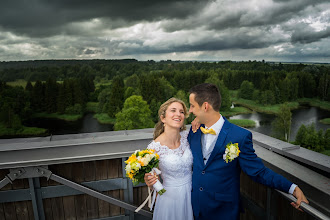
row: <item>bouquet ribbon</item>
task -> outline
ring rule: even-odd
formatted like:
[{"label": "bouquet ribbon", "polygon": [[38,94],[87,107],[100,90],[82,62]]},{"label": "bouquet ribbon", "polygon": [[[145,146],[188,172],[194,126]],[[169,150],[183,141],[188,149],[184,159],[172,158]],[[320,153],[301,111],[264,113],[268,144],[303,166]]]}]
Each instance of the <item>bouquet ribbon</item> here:
[{"label": "bouquet ribbon", "polygon": [[[150,208],[150,212],[152,210],[156,197],[156,191],[158,192],[159,191],[163,189],[163,187],[159,180],[157,180],[157,182],[153,185],[154,189],[150,191],[150,189],[148,186],[148,194],[149,194],[145,201],[135,210],[135,212],[139,212],[146,204],[148,201],[148,207]],[[153,174],[157,174],[157,175],[161,174],[161,171],[159,169],[155,168],[153,168],[149,173]],[[151,196],[153,197],[151,200]],[[155,188],[156,190],[154,190]]]}]

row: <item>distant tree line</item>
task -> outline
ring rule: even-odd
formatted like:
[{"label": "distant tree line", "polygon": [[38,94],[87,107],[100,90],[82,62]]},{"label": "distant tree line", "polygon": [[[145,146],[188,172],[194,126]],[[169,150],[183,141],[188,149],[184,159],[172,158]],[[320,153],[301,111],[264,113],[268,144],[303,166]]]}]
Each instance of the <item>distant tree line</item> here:
[{"label": "distant tree line", "polygon": [[32,113],[44,112],[51,113],[81,114],[89,98],[90,93],[94,92],[95,89],[93,79],[92,77],[86,76],[82,78],[69,78],[60,83],[55,80],[55,78],[50,78],[43,82],[37,80],[34,85],[34,87],[30,81],[27,82],[25,89],[19,86],[13,87],[9,86],[4,82],[0,81],[0,122],[4,123],[6,127],[13,128],[21,126],[23,120],[29,119]]},{"label": "distant tree line", "polygon": [[[151,60],[140,62],[133,60],[101,60],[55,61],[0,62],[0,78],[1,82],[0,97],[0,109],[1,115],[6,115],[13,120],[16,116],[24,120],[31,112],[47,112],[72,113],[83,112],[85,103],[89,101],[98,102],[98,113],[105,113],[114,119],[118,113],[123,113],[125,100],[133,96],[138,103],[144,103],[137,96],[141,97],[149,109],[152,121],[156,123],[158,109],[161,103],[174,96],[180,98],[188,104],[189,89],[194,85],[205,82],[215,83],[220,88],[222,96],[222,105],[221,110],[228,110],[231,105],[229,90],[239,90],[239,97],[256,101],[263,104],[273,104],[284,103],[288,101],[294,101],[300,98],[318,98],[322,100],[330,101],[330,67],[325,65],[285,64],[278,64],[254,61],[242,62],[223,61],[219,62],[191,62],[167,61],[155,62]],[[13,88],[6,85],[6,82],[17,80],[22,79],[29,81],[25,89],[18,87]],[[133,108],[127,104],[127,108]],[[33,86],[31,82],[36,82]]]}]

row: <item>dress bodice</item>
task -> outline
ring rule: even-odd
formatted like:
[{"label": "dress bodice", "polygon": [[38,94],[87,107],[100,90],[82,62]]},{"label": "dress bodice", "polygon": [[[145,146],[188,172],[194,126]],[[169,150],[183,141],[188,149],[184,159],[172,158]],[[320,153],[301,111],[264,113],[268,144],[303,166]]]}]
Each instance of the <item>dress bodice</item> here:
[{"label": "dress bodice", "polygon": [[189,181],[191,181],[193,157],[190,148],[187,138],[188,134],[188,130],[180,132],[181,137],[180,142],[180,146],[175,149],[169,149],[166,145],[162,145],[158,142],[153,141],[148,145],[148,149],[153,149],[160,155],[159,162],[159,169],[162,171],[161,176],[163,180],[163,186],[169,185],[167,186],[174,185],[180,185],[181,181],[183,183]]}]

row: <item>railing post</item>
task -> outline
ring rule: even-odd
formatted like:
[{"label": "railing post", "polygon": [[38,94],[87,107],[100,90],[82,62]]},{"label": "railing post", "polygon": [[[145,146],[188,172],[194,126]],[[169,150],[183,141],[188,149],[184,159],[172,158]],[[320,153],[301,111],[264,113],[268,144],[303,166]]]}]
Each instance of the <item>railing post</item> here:
[{"label": "railing post", "polygon": [[39,220],[43,220],[45,219],[45,215],[44,213],[42,197],[41,193],[40,186],[39,178],[28,178],[30,191],[31,198],[33,209],[34,215],[34,219]]},{"label": "railing post", "polygon": [[[122,158],[122,168],[123,178],[127,180],[127,187],[128,188],[124,189],[124,201],[128,203],[133,203],[133,185],[131,180],[127,178],[126,177],[126,173],[125,168],[126,164],[125,161],[129,158]],[[125,215],[129,216],[129,218],[130,220],[134,220],[134,212],[127,210],[125,210]]]}]

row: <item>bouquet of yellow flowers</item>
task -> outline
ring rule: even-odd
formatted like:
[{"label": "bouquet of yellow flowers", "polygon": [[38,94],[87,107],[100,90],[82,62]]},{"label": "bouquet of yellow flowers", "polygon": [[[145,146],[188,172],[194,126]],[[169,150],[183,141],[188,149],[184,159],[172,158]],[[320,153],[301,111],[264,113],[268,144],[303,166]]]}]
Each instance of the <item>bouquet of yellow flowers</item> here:
[{"label": "bouquet of yellow flowers", "polygon": [[[137,185],[139,183],[144,183],[144,177],[146,173],[153,173],[160,174],[160,171],[157,169],[159,161],[159,156],[154,150],[150,149],[146,149],[144,150],[136,150],[128,159],[128,160],[124,162],[127,164],[125,168],[126,172],[126,176],[132,180],[133,184],[133,185]],[[153,185],[153,186],[160,195],[161,195],[166,191],[163,187],[159,180]]]}]

